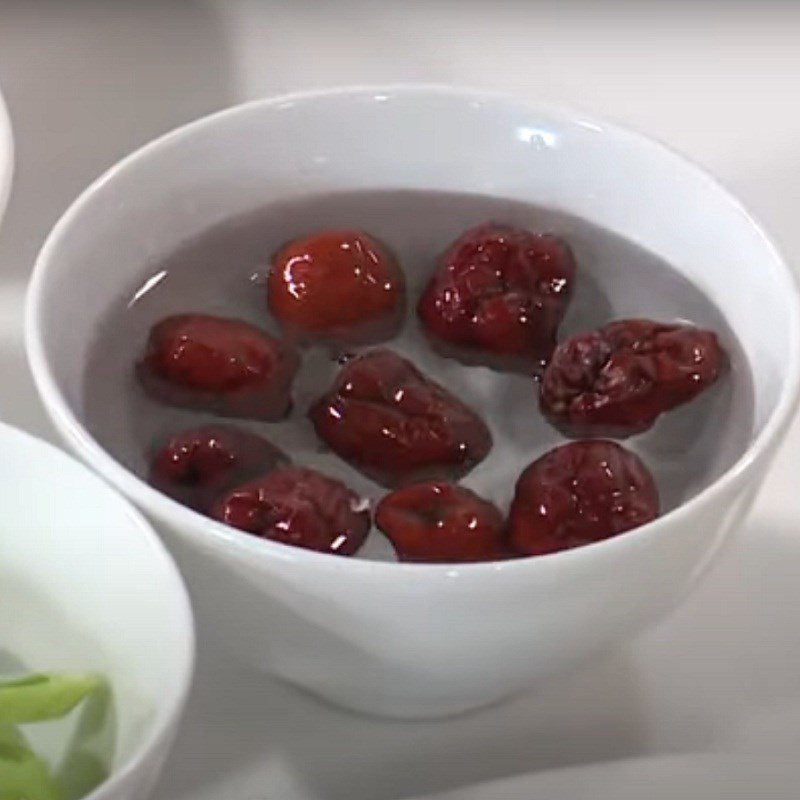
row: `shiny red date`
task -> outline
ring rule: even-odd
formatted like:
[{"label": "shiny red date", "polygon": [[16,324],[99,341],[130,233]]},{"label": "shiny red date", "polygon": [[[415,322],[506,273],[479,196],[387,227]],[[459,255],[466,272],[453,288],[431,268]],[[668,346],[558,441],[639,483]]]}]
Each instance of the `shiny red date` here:
[{"label": "shiny red date", "polygon": [[649,471],[637,456],[616,443],[603,440],[573,442],[553,449],[532,463],[522,474],[518,480],[508,519],[508,531],[511,543],[522,555],[543,555],[603,540],[647,523],[658,516],[659,500],[656,485]]},{"label": "shiny red date", "polygon": [[571,297],[575,266],[573,254],[565,242],[551,234],[536,234],[523,229],[488,223],[469,230],[457,239],[439,259],[439,266],[418,303],[417,312],[428,335],[438,348],[469,363],[482,363],[501,368],[539,370],[555,346],[557,331]]},{"label": "shiny red date", "polygon": [[188,314],[169,317],[152,326],[144,353],[136,365],[136,374],[141,385],[151,397],[166,404],[211,412],[220,416],[249,418],[272,421],[285,417],[291,405],[291,387],[299,362],[293,350],[260,329],[243,321],[201,314]]},{"label": "shiny red date", "polygon": [[464,474],[487,455],[491,447],[491,435],[483,420],[467,406],[439,385],[425,376],[408,361],[389,350],[378,349],[351,360],[340,372],[330,390],[312,406],[309,415],[319,436],[334,452],[369,476],[386,485],[393,486],[430,478],[451,478]]},{"label": "shiny red date", "polygon": [[267,306],[288,335],[301,341],[323,339],[352,344],[382,341],[393,336],[400,324],[405,302],[405,285],[402,272],[396,260],[380,243],[364,232],[351,230],[327,230],[289,242],[273,255],[268,280]]},{"label": "shiny red date", "polygon": [[339,555],[353,555],[368,536],[371,522],[366,503],[339,481],[310,469],[295,467],[278,468],[261,477],[227,492],[214,505],[212,516],[222,522],[254,535],[293,546]]},{"label": "shiny red date", "polygon": [[468,489],[451,483],[432,481],[401,488],[384,497],[376,509],[376,524],[392,543],[400,561],[443,563],[488,561],[508,557],[510,550],[506,542],[503,517],[497,508]]},{"label": "shiny red date", "polygon": [[207,513],[213,503],[222,492],[251,478],[288,463],[288,457],[266,439],[231,425],[215,424],[182,431],[173,435],[157,449],[151,459],[148,479],[150,484],[178,502],[202,513]]},{"label": "shiny red date", "polygon": [[665,324],[645,319],[627,319],[613,322],[595,331],[575,336],[558,345],[543,375],[540,390],[540,405],[542,412],[553,425],[570,437],[605,436],[624,437],[648,430],[661,414],[694,398],[717,380],[727,364],[726,356],[714,332],[683,324]]}]

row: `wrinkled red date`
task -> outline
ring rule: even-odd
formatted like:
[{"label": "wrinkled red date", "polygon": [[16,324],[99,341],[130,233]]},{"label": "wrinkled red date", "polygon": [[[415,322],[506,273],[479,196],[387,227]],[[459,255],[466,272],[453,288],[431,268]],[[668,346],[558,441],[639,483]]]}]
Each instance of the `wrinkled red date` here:
[{"label": "wrinkled red date", "polygon": [[431,481],[401,488],[384,497],[376,509],[376,524],[391,541],[400,561],[436,563],[489,561],[507,557],[510,551],[505,539],[504,520],[497,508],[468,489],[451,483]]},{"label": "wrinkled red date", "polygon": [[364,502],[341,482],[310,469],[295,467],[287,467],[274,470],[268,474],[227,492],[214,505],[211,516],[229,525],[258,536],[290,545],[332,554],[351,555],[357,551],[367,537],[370,527],[370,515]]},{"label": "wrinkled red date", "polygon": [[555,345],[557,331],[571,296],[576,263],[570,249],[559,237],[547,234],[535,234],[523,229],[488,223],[469,230],[456,240],[440,258],[438,268],[419,301],[417,311],[426,331],[434,342],[444,342],[451,347],[450,352],[463,360],[510,368],[539,369]]},{"label": "wrinkled red date", "polygon": [[136,366],[136,374],[143,388],[155,399],[170,405],[208,411],[221,416],[249,418],[274,421],[285,416],[291,406],[291,387],[298,365],[298,359],[293,350],[257,327],[240,320],[197,314],[170,316],[154,325],[150,332],[145,351]]},{"label": "wrinkled red date", "polygon": [[427,478],[446,478],[464,474],[485,457],[491,447],[491,436],[485,424],[477,414],[442,387],[425,376],[408,361],[389,350],[378,349],[351,360],[340,372],[330,390],[312,406],[309,415],[319,436],[338,455],[374,479],[388,486],[395,486]]},{"label": "wrinkled red date", "polygon": [[614,442],[599,440],[573,442],[553,449],[532,463],[522,474],[518,480],[508,519],[508,532],[512,545],[523,555],[541,555],[576,547],[609,538],[649,522],[658,516],[659,502],[657,489],[651,474],[637,456]]},{"label": "wrinkled red date", "polygon": [[289,242],[273,255],[268,281],[268,307],[289,335],[302,339],[332,339],[336,341],[360,344],[384,340],[391,337],[399,326],[404,305],[404,278],[397,261],[382,245],[364,232],[350,230],[328,230]]},{"label": "wrinkled red date", "polygon": [[601,436],[624,437],[644,431],[652,426],[660,414],[692,399],[717,380],[728,361],[714,332],[683,324],[664,324],[644,319],[627,319],[613,322],[595,331],[575,336],[558,345],[543,375],[540,391],[540,408],[551,423],[570,437]]},{"label": "wrinkled red date", "polygon": [[177,501],[202,513],[207,513],[218,496],[227,489],[288,462],[286,455],[264,438],[233,426],[217,424],[182,431],[172,436],[157,449],[151,460],[149,474],[150,484]]}]

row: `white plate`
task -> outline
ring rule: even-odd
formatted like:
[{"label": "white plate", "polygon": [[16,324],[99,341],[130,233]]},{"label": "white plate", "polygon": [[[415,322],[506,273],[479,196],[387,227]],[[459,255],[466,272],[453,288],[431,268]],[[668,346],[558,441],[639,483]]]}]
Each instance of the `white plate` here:
[{"label": "white plate", "polygon": [[195,690],[174,754],[153,800],[401,800],[450,792],[442,800],[608,800],[671,800],[675,797],[795,799],[800,776],[800,637],[798,633],[800,534],[800,498],[790,490],[800,449],[800,424],[795,425],[752,515],[718,567],[677,614],[625,650],[613,653],[577,673],[541,686],[538,691],[482,713],[439,723],[389,723],[347,715],[229,662],[223,654],[206,650],[201,654]]},{"label": "white plate", "polygon": [[[86,770],[87,763],[109,764],[111,775],[85,800],[141,800],[156,780],[172,742],[192,681],[194,654],[194,627],[188,595],[176,567],[148,522],[95,474],[54,447],[5,424],[0,424],[0,509],[0,672],[4,675],[37,671],[91,671],[107,677],[113,701],[109,708],[98,698],[84,703],[82,712],[51,724],[34,725],[24,731],[34,750],[65,776],[65,784]],[[4,770],[0,767],[0,796],[8,798],[2,778]]]}]

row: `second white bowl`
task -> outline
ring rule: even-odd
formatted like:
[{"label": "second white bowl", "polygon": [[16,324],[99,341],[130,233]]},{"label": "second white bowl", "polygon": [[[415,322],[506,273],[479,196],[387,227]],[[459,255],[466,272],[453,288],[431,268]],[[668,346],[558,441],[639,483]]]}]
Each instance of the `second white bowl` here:
[{"label": "second white bowl", "polygon": [[[105,715],[97,715],[78,739],[75,726],[44,724],[25,726],[34,746],[60,763],[71,751],[76,759],[101,759],[111,774],[86,800],[142,800],[154,785],[169,752],[191,684],[194,659],[194,626],[188,596],[175,564],[146,520],[123,498],[88,469],[54,447],[0,423],[0,506],[4,512],[0,534],[0,673],[77,671],[98,673],[107,679],[112,697]],[[60,728],[73,739],[72,752],[56,734]]]}]

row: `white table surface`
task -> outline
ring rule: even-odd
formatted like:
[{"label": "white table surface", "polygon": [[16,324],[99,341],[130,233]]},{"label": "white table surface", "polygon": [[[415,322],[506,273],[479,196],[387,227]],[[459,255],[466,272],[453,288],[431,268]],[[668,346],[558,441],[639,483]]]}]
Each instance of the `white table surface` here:
[{"label": "white table surface", "polygon": [[[27,373],[21,335],[23,290],[36,252],[49,228],[77,192],[106,167],[141,143],[183,122],[235,102],[276,92],[334,84],[421,80],[498,87],[616,118],[676,146],[718,175],[766,224],[792,263],[800,257],[800,8],[790,3],[582,3],[572,2],[285,3],[261,2],[169,3],[31,2],[0,0],[0,80],[9,105],[17,141],[18,169],[9,211],[0,236],[0,417],[53,439]],[[628,647],[500,708],[447,723],[395,724],[359,719],[324,707],[290,689],[270,683],[202,646],[196,688],[173,756],[155,800],[339,800],[391,800],[448,791],[449,800],[559,800],[694,797],[796,798],[800,772],[800,425],[794,425],[752,514],[714,572],[679,612]]]}]

